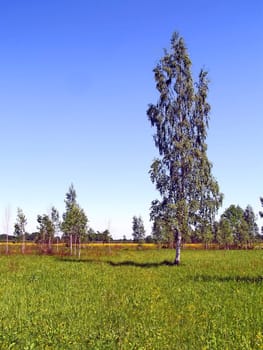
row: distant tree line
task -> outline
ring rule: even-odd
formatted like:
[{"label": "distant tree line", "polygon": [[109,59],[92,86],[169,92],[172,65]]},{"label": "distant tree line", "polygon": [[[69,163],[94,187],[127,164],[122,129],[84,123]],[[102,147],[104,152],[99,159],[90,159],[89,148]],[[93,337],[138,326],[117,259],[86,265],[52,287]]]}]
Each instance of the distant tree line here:
[{"label": "distant tree line", "polygon": [[[216,243],[221,247],[226,249],[235,248],[248,248],[253,247],[253,244],[263,240],[263,226],[260,231],[256,221],[257,218],[251,206],[249,204],[244,210],[238,205],[231,204],[223,213],[218,220],[214,220],[211,224],[204,227],[191,227],[184,236],[183,243],[203,243],[207,249],[211,243]],[[164,220],[155,220],[153,225],[152,234],[152,238],[154,242],[164,244],[168,246],[173,246],[174,242],[174,237],[173,233],[170,229],[170,225]],[[259,212],[260,216],[263,217],[263,212]],[[261,197],[261,202],[263,206],[263,200]]]},{"label": "distant tree line", "polygon": [[[70,249],[71,254],[80,255],[81,249],[81,243],[98,242],[106,243],[114,241],[108,228],[101,232],[88,227],[88,219],[84,211],[79,205],[76,200],[76,192],[72,183],[65,197],[65,211],[62,215],[62,221],[57,209],[52,207],[50,213],[37,216],[37,231],[29,234],[26,230],[27,220],[26,216],[21,208],[17,208],[17,215],[14,227],[13,235],[8,235],[8,240],[5,234],[0,235],[0,241],[5,242],[21,242],[21,252],[25,253],[25,242],[33,242],[39,245],[42,250],[46,252],[51,252],[54,243],[65,243]],[[250,205],[243,209],[238,205],[231,204],[223,213],[218,220],[214,220],[210,225],[190,227],[183,238],[183,243],[203,243],[207,249],[213,243],[217,244],[222,248],[226,249],[235,248],[251,248],[255,243],[263,240],[263,226],[260,230],[257,224],[257,216]],[[156,218],[153,223],[151,235],[146,235],[144,224],[141,216],[133,216],[132,221],[132,239],[127,239],[125,235],[117,241],[125,242],[146,243],[155,243],[160,244],[165,247],[173,247],[175,243],[174,238],[174,233],[171,229],[170,222],[162,218]],[[263,219],[263,211],[259,211],[259,216]],[[263,208],[263,196],[260,200]]]},{"label": "distant tree line", "polygon": [[77,194],[72,183],[65,197],[65,211],[60,219],[60,214],[56,208],[52,206],[50,213],[37,216],[37,231],[29,234],[26,230],[27,220],[26,216],[21,208],[17,209],[16,221],[14,227],[13,235],[4,234],[0,235],[0,241],[11,242],[21,242],[21,252],[25,254],[25,242],[36,242],[44,252],[51,252],[54,243],[65,243],[70,249],[70,253],[76,255],[80,255],[81,249],[81,243],[94,242],[102,242],[104,243],[112,241],[112,237],[110,233],[107,229],[102,232],[97,231],[95,232],[92,228],[88,228],[88,218],[84,211],[77,202]]}]

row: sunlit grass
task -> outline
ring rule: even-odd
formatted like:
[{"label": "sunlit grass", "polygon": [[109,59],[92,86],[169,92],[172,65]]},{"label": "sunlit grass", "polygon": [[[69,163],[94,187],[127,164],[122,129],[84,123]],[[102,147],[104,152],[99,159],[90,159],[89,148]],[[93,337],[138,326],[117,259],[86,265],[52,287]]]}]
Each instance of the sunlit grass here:
[{"label": "sunlit grass", "polygon": [[182,265],[177,267],[167,264],[174,259],[174,250],[105,250],[102,255],[95,249],[80,260],[73,257],[37,256],[0,256],[0,320],[0,349],[150,349],[263,349],[263,283],[262,279],[263,251],[184,251],[182,257]]}]

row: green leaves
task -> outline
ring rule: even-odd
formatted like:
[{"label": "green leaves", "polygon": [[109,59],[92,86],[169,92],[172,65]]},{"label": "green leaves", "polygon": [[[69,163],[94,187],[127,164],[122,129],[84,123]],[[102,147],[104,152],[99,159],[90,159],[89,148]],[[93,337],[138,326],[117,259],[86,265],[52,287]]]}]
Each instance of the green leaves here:
[{"label": "green leaves", "polygon": [[227,247],[232,244],[235,244],[235,246],[246,246],[250,243],[252,243],[257,239],[258,235],[258,227],[256,223],[256,218],[254,213],[252,207],[248,205],[244,211],[240,206],[236,206],[232,204],[227,208],[221,216],[219,224],[219,231],[217,237],[218,242],[225,245]]},{"label": "green leaves", "polygon": [[21,208],[18,208],[17,211],[17,218],[16,222],[14,226],[14,232],[18,239],[22,239],[23,244],[22,242],[21,250],[24,255],[25,251],[25,236],[26,234],[25,227],[27,223],[27,221],[26,217]]},{"label": "green leaves", "polygon": [[140,215],[139,217],[134,216],[132,220],[132,231],[133,229],[132,235],[135,242],[140,242],[140,243],[144,241],[145,237],[145,231],[143,221]]},{"label": "green leaves", "polygon": [[54,237],[55,229],[55,228],[51,219],[47,214],[43,214],[42,216],[38,214],[37,221],[39,223],[39,227],[38,227],[40,235],[43,236],[43,235],[47,237],[52,238]]},{"label": "green leaves", "polygon": [[72,245],[74,239],[75,249],[75,256],[77,253],[77,243],[78,245],[78,253],[80,257],[81,247],[80,248],[81,242],[81,238],[87,235],[87,227],[88,219],[84,211],[78,204],[76,200],[76,192],[72,183],[67,194],[66,192],[66,201],[65,199],[66,207],[66,211],[63,215],[63,221],[61,225],[61,228],[64,233],[64,238],[69,238],[70,242],[70,249],[72,255]]},{"label": "green leaves", "polygon": [[61,227],[63,232],[67,235],[77,235],[81,236],[86,234],[87,228],[87,224],[88,220],[86,215],[83,209],[79,207],[79,205],[78,204],[74,204],[64,215],[64,220],[62,223]]},{"label": "green leaves", "polygon": [[17,211],[17,217],[15,225],[14,224],[15,235],[19,237],[25,235],[25,227],[27,223],[27,221],[26,217],[21,208],[18,208]]}]

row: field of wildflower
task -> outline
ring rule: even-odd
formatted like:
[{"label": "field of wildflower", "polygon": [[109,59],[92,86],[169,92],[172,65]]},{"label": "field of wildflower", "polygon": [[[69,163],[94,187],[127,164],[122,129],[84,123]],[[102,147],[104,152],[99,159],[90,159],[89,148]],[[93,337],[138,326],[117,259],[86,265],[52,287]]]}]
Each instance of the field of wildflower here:
[{"label": "field of wildflower", "polygon": [[178,267],[170,264],[174,257],[174,251],[167,249],[152,249],[145,250],[108,248],[104,250],[94,249],[79,258],[67,256],[27,255],[0,255],[0,349],[57,349],[64,350],[85,349],[98,350],[117,349],[121,350],[198,349],[206,350],[219,349],[263,349],[263,250],[238,251],[208,250],[183,250],[182,255],[182,264]]}]

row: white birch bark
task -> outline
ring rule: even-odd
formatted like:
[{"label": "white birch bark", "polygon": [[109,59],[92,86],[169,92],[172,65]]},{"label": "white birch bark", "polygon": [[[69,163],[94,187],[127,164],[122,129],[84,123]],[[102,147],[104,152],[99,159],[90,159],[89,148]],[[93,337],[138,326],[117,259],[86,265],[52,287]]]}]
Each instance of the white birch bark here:
[{"label": "white birch bark", "polygon": [[70,255],[72,255],[72,234],[70,234]]},{"label": "white birch bark", "polygon": [[174,263],[175,265],[179,265],[180,264],[181,254],[181,244],[182,236],[180,232],[177,232],[176,237],[176,254]]}]

